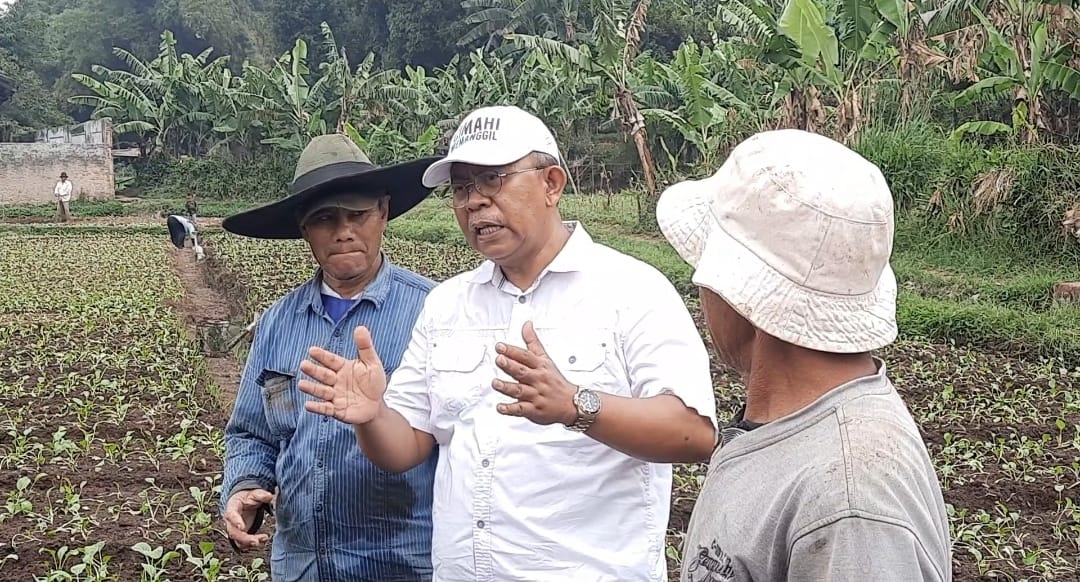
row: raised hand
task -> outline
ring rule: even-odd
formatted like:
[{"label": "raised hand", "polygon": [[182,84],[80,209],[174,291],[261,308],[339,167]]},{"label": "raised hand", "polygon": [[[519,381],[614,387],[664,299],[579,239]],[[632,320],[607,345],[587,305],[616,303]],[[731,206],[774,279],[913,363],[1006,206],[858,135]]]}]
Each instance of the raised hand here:
[{"label": "raised hand", "polygon": [[497,357],[496,364],[518,382],[507,382],[496,379],[492,385],[494,389],[517,400],[513,403],[497,405],[497,411],[504,415],[524,417],[537,424],[548,425],[558,422],[569,425],[577,421],[577,410],[573,400],[577,388],[567,381],[547,354],[536,333],[532,321],[524,323],[522,335],[526,345],[525,349],[501,343],[496,344]]},{"label": "raised hand", "polygon": [[342,422],[353,425],[365,424],[375,417],[383,405],[382,398],[386,388],[386,377],[383,365],[374,347],[369,331],[361,326],[354,331],[354,337],[358,352],[358,359],[347,359],[318,347],[309,348],[309,354],[316,363],[306,360],[301,362],[300,370],[316,382],[304,379],[299,382],[299,389],[319,400],[306,402],[304,408],[310,412],[334,418]]}]

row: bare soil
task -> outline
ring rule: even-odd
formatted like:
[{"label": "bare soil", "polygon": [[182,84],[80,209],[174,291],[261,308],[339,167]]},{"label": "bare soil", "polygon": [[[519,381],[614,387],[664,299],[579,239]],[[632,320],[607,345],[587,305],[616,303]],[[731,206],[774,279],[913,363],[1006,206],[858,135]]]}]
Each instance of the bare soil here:
[{"label": "bare soil", "polygon": [[[184,287],[183,299],[175,307],[183,317],[191,335],[198,337],[201,328],[222,321],[228,321],[233,310],[227,299],[209,284],[212,278],[209,272],[208,261],[198,262],[190,250],[169,249],[171,265]],[[222,389],[222,407],[227,413],[231,411],[239,383],[242,365],[234,356],[207,352],[206,357],[207,367],[214,383]]]}]

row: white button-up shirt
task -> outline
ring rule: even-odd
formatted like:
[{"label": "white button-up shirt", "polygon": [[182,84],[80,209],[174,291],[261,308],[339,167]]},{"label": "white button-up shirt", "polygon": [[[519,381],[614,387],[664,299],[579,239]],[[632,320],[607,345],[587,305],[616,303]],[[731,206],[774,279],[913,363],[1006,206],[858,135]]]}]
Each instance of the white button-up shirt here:
[{"label": "white button-up shirt", "polygon": [[66,202],[70,201],[73,188],[72,181],[58,181],[54,188],[54,195],[60,200]]},{"label": "white button-up shirt", "polygon": [[444,282],[430,292],[401,363],[391,377],[385,396],[388,406],[402,414],[414,428],[432,434],[440,447],[434,491],[433,567],[435,581],[667,581],[664,549],[672,479],[672,465],[640,461],[561,425],[539,426],[526,419],[499,415],[495,403],[512,400],[491,388],[492,379],[507,376],[495,366],[495,342],[503,341],[522,346],[520,326],[532,319],[539,340],[570,383],[621,396],[643,398],[671,392],[715,425],[715,405],[706,348],[679,294],[661,273],[645,263],[593,241],[579,223],[567,223],[574,231],[564,248],[528,291],[517,290],[491,261]]}]

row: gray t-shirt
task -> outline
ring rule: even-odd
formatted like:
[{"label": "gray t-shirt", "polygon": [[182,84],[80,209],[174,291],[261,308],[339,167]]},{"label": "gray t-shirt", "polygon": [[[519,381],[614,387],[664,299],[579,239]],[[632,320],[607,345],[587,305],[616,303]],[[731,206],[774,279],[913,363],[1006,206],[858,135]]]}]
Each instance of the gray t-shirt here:
[{"label": "gray t-shirt", "polygon": [[952,577],[948,522],[939,482],[915,422],[886,375],[885,365],[878,360],[878,374],[837,387],[803,410],[741,434],[714,452],[705,482],[692,515],[684,547],[681,582],[848,581],[950,581]]}]

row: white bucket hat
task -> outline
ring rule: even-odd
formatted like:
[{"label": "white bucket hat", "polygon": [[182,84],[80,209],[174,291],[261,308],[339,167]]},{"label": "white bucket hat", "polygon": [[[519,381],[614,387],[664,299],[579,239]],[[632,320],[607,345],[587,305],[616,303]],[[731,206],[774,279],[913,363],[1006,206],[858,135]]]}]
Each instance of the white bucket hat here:
[{"label": "white bucket hat", "polygon": [[834,353],[857,353],[880,349],[896,339],[896,279],[889,265],[894,233],[893,198],[884,176],[876,166],[841,144],[820,135],[797,130],[780,130],[760,133],[740,143],[719,170],[707,179],[677,183],[661,194],[656,211],[660,229],[682,258],[695,268],[692,282],[715,292],[758,329],[774,337],[805,348]]},{"label": "white bucket hat", "polygon": [[451,165],[455,163],[494,167],[509,165],[534,152],[549,154],[561,163],[562,159],[553,134],[543,121],[534,115],[516,106],[490,106],[477,109],[466,116],[452,136],[448,155],[428,167],[422,178],[423,185],[429,189],[450,181]]}]

